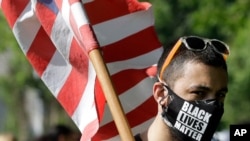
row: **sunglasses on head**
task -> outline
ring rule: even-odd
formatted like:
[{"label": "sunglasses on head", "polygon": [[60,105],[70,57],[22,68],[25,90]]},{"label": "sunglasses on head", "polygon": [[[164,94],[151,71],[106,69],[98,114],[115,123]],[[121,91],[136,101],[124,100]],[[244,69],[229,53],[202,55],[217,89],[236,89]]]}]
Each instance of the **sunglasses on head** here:
[{"label": "sunglasses on head", "polygon": [[159,78],[162,79],[162,77],[163,73],[173,58],[177,51],[180,47],[182,43],[183,43],[188,50],[195,51],[201,51],[205,50],[208,46],[212,47],[213,50],[218,53],[222,55],[225,60],[226,60],[228,55],[229,55],[229,46],[225,43],[219,40],[215,39],[209,39],[196,36],[183,36],[185,37],[181,37],[174,46],[167,57],[163,65],[159,75]]}]

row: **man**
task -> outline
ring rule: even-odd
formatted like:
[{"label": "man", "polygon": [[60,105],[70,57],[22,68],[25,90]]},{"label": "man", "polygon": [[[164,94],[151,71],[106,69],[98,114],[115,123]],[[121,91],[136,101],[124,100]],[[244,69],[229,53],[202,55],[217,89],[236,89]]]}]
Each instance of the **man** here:
[{"label": "man", "polygon": [[210,141],[215,131],[223,113],[223,104],[227,91],[228,77],[226,61],[226,58],[229,54],[229,47],[221,41],[214,39],[207,39],[195,36],[190,36],[186,37],[181,37],[174,46],[173,48],[166,48],[161,57],[158,63],[158,77],[159,81],[154,84],[153,89],[153,95],[158,105],[158,114],[148,130],[140,134],[135,137],[137,141]]}]

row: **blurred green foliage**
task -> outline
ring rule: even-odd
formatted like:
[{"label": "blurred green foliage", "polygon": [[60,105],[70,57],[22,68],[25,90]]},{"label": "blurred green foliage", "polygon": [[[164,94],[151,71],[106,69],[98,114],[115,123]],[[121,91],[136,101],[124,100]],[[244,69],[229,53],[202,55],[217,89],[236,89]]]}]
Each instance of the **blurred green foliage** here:
[{"label": "blurred green foliage", "polygon": [[[188,35],[197,35],[212,38],[222,39],[230,45],[231,53],[228,59],[229,79],[229,92],[226,99],[225,109],[225,113],[222,120],[220,128],[228,128],[229,125],[249,120],[250,118],[250,96],[249,92],[250,88],[250,59],[249,55],[250,47],[250,0],[169,0],[148,0],[148,2],[152,3],[155,17],[155,25],[156,31],[161,42],[167,47],[172,41],[177,39],[181,36]],[[42,98],[48,103],[54,103],[55,100],[49,93],[47,89],[39,79],[34,79],[32,68],[17,45],[15,39],[1,12],[0,15],[0,53],[9,50],[14,53],[10,63],[10,69],[7,76],[0,76],[0,99],[4,99],[8,105],[16,110],[9,118],[9,124],[5,126],[7,129],[17,131],[15,124],[15,119],[17,112],[21,107],[18,105],[22,98],[22,88],[26,85],[33,86],[40,89],[41,93],[45,93]]]},{"label": "blurred green foliage", "polygon": [[188,35],[197,35],[211,38],[215,38],[223,40],[229,44],[231,52],[227,62],[229,71],[229,92],[226,99],[225,106],[225,111],[220,128],[228,128],[230,124],[235,124],[248,121],[250,120],[250,93],[249,95],[250,87],[250,58],[248,58],[250,47],[250,1],[246,0],[188,0],[190,1],[182,0],[149,0],[153,5],[155,16],[155,20],[156,30],[162,43],[167,47],[172,41],[177,39],[181,36]]}]

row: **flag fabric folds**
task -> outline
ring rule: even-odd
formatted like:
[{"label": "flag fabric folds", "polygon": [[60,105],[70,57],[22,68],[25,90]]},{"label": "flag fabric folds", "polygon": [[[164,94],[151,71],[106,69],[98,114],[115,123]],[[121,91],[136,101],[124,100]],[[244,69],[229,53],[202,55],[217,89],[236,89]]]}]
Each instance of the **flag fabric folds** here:
[{"label": "flag fabric folds", "polygon": [[1,8],[13,32],[15,37],[23,52],[37,73],[71,118],[82,133],[82,141],[93,140],[93,141],[106,140],[118,140],[119,136],[105,100],[102,90],[91,62],[88,57],[88,53],[94,49],[100,48],[105,62],[107,66],[113,82],[129,123],[134,134],[142,131],[149,125],[156,113],[156,105],[152,96],[152,86],[156,72],[155,66],[162,51],[161,43],[158,40],[154,27],[154,19],[151,4],[144,2],[139,2],[135,0],[34,0],[1,0]]}]

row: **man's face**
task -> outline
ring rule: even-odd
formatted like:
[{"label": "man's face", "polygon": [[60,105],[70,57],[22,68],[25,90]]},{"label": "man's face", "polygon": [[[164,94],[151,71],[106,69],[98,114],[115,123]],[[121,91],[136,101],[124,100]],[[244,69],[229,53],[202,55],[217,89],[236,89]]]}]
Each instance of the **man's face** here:
[{"label": "man's face", "polygon": [[199,100],[216,99],[222,102],[223,102],[227,92],[227,85],[228,81],[227,76],[227,72],[221,68],[217,68],[205,65],[201,63],[193,62],[188,62],[184,67],[184,71],[182,77],[181,77],[175,81],[174,85],[172,86],[172,90],[182,98],[188,101]]}]

